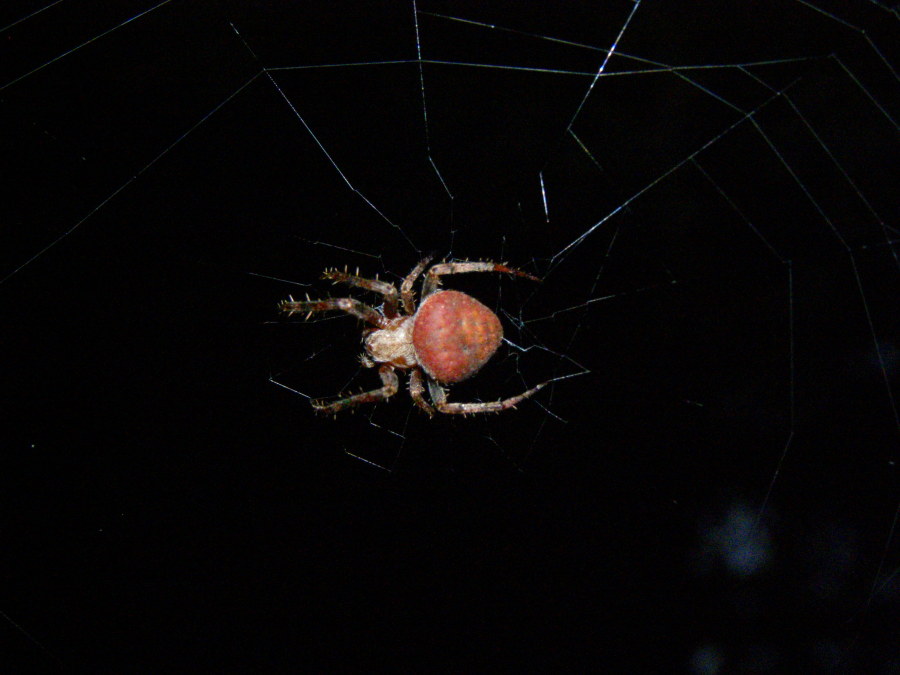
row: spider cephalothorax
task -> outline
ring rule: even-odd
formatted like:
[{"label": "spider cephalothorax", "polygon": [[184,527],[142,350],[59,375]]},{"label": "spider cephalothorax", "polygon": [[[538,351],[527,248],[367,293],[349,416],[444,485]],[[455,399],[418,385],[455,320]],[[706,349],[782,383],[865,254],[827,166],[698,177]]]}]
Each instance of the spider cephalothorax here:
[{"label": "spider cephalothorax", "polygon": [[[449,403],[443,386],[462,381],[476,374],[496,351],[503,337],[501,322],[490,309],[471,296],[458,291],[439,289],[441,276],[469,272],[500,272],[540,281],[528,273],[494,262],[461,262],[437,264],[428,269],[423,284],[422,299],[417,308],[414,299],[413,286],[431,259],[427,258],[420,262],[404,280],[399,293],[393,284],[334,270],[325,270],[324,278],[376,292],[385,297],[381,311],[352,298],[295,301],[291,298],[280,303],[279,309],[287,314],[305,313],[308,318],[315,313],[338,309],[355,316],[371,326],[365,331],[363,363],[368,368],[378,364],[383,387],[378,389],[342,398],[329,403],[313,401],[312,406],[320,411],[333,413],[352,406],[386,399],[399,391],[397,369],[410,371],[410,394],[417,406],[430,415],[435,412],[465,414],[503,411],[540,390],[542,384],[513,397],[493,402]],[[426,381],[432,403],[428,404],[423,395]]]}]

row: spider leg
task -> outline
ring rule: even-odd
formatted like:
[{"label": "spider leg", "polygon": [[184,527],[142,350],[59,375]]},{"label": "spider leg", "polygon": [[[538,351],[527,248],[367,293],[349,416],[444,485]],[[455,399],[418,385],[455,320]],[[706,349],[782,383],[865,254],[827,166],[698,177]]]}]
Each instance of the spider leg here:
[{"label": "spider leg", "polygon": [[409,391],[412,399],[416,405],[431,417],[435,411],[433,407],[426,401],[423,395],[425,388],[424,389],[423,377],[421,369],[417,367],[411,370],[409,382]]},{"label": "spider leg", "polygon": [[375,279],[366,278],[359,276],[357,268],[356,274],[349,274],[346,269],[342,272],[336,269],[326,269],[323,273],[322,278],[338,283],[344,283],[378,293],[384,296],[384,314],[388,319],[398,317],[398,293],[396,288],[393,284]]},{"label": "spider leg", "polygon": [[379,374],[383,384],[381,388],[349,396],[327,403],[317,400],[311,402],[313,408],[320,412],[329,413],[336,413],[346,408],[364,404],[377,402],[389,398],[398,392],[399,382],[393,367],[389,364],[383,364],[379,369]]},{"label": "spider leg", "polygon": [[441,284],[440,277],[445,275],[475,272],[492,272],[503,273],[526,278],[538,282],[542,279],[528,273],[506,265],[489,261],[479,262],[460,262],[442,263],[432,266],[427,273],[423,287],[423,297],[426,297],[435,291]]},{"label": "spider leg", "polygon": [[386,328],[389,324],[388,319],[372,307],[352,298],[333,298],[317,300],[294,301],[292,297],[287,300],[281,301],[278,306],[280,311],[290,316],[295,313],[305,313],[307,319],[315,313],[337,310],[345,312],[379,328]]},{"label": "spider leg", "polygon": [[429,262],[433,259],[434,255],[428,255],[422,259],[403,281],[401,287],[401,296],[404,309],[407,315],[413,315],[415,312],[415,306],[413,286],[415,282],[422,273]]},{"label": "spider leg", "polygon": [[542,383],[516,396],[497,401],[472,403],[451,403],[447,401],[447,391],[437,383],[429,380],[428,383],[430,395],[437,411],[446,414],[464,414],[497,413],[514,407],[523,400],[530,397],[546,385],[548,383]]}]

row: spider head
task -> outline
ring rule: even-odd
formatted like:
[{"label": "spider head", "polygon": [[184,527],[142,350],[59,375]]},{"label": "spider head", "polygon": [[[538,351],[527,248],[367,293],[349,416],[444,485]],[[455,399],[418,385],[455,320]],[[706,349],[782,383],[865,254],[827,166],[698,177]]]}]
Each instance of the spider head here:
[{"label": "spider head", "polygon": [[364,346],[373,361],[381,363],[388,363],[398,368],[405,369],[415,366],[417,362],[411,336],[412,317],[399,317],[390,321],[387,327],[368,331],[364,338]]}]

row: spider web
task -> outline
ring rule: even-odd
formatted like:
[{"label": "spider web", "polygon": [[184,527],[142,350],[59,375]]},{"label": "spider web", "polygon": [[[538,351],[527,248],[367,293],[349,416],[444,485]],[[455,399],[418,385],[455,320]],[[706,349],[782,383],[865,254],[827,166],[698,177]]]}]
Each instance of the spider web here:
[{"label": "spider web", "polygon": [[[104,588],[102,609],[85,621],[89,567],[77,562],[63,578],[80,590],[60,595],[55,569],[26,535],[33,531],[67,563],[93,555],[102,569],[130,568],[132,539],[162,540],[157,523],[177,523],[175,540],[192,542],[201,528],[219,532],[223,512],[271,553],[272,538],[245,523],[322,504],[308,495],[297,505],[297,475],[311,494],[342,503],[355,489],[394,515],[431,489],[456,496],[477,492],[497,521],[561,527],[577,545],[528,533],[557,554],[556,573],[593,562],[608,582],[588,591],[616,609],[634,601],[671,636],[661,663],[697,672],[815,670],[890,672],[897,662],[898,548],[898,201],[898,18],[896,8],[877,2],[650,3],[516,4],[472,2],[312,3],[289,9],[226,2],[214,10],[184,2],[73,3],[4,5],[2,100],[6,165],[17,192],[5,204],[0,291],[8,304],[11,418],[8,506],[13,547],[5,560],[22,589],[0,600],[15,647],[33,661],[90,662],[90,646],[112,639],[117,649],[159,627],[126,622],[125,636],[109,637],[120,612],[119,590]],[[446,282],[487,302],[502,317],[507,338],[499,354],[475,379],[452,389],[452,401],[496,400],[550,380],[536,399],[498,417],[424,419],[405,395],[334,421],[312,416],[305,399],[376,386],[377,378],[358,364],[359,328],[346,316],[287,323],[275,319],[275,303],[289,294],[345,294],[316,279],[323,268],[344,265],[397,282],[430,251],[442,258],[503,260],[541,277],[542,283],[466,274]],[[125,596],[140,601],[152,585],[140,584]],[[614,587],[641,585],[629,599]]]}]

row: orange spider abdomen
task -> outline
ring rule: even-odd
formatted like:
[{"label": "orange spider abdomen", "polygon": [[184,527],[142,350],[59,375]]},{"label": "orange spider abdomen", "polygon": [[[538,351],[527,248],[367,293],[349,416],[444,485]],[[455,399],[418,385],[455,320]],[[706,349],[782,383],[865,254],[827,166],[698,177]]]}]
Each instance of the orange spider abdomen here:
[{"label": "orange spider abdomen", "polygon": [[497,349],[503,336],[502,327],[498,318],[488,307],[463,292],[448,290],[434,293],[423,300],[415,316],[412,339],[419,364],[429,376],[441,383],[459,382],[472,376],[487,362]]}]

